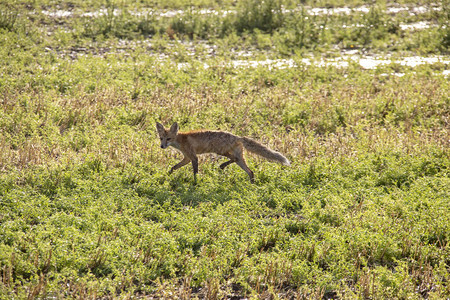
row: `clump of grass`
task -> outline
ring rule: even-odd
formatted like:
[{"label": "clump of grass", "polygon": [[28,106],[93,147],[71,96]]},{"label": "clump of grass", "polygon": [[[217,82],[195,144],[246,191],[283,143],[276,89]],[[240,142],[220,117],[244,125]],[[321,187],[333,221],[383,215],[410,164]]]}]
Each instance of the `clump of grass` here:
[{"label": "clump of grass", "polygon": [[11,31],[13,31],[16,25],[19,13],[17,8],[16,8],[12,5],[10,5],[3,3],[1,4],[0,5],[0,29],[5,29]]},{"label": "clump of grass", "polygon": [[170,38],[175,39],[177,34],[179,38],[185,36],[191,39],[197,38],[201,38],[205,39],[216,36],[219,31],[220,33],[220,22],[218,16],[202,16],[196,11],[191,8],[186,11],[182,17],[171,19],[166,31]]},{"label": "clump of grass", "polygon": [[[144,29],[148,30],[150,26],[143,27],[144,22],[142,22],[138,25],[130,13],[126,10],[119,10],[115,4],[111,1],[107,1],[106,7],[104,12],[100,12],[98,17],[93,18],[89,17],[85,17],[83,21],[83,35],[90,38],[95,39],[102,36],[109,37],[125,38],[126,37],[133,37],[139,28],[140,30]],[[143,33],[148,33],[145,31],[140,31]],[[147,17],[144,21],[148,21]]]},{"label": "clump of grass", "polygon": [[277,0],[262,1],[244,0],[239,3],[239,5],[234,26],[237,32],[252,31],[256,29],[270,33],[281,27],[284,22],[284,16],[282,12],[282,2]]}]

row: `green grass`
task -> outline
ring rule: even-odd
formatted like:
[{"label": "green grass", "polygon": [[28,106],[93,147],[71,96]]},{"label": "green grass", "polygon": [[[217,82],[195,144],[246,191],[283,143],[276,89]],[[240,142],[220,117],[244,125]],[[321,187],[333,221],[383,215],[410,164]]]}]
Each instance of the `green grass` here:
[{"label": "green grass", "polygon": [[[442,55],[448,62],[445,27],[432,27],[411,35],[400,30],[397,24],[425,19],[445,23],[446,9],[419,16],[400,14],[388,19],[380,2],[366,15],[307,17],[299,13],[270,16],[269,10],[250,1],[237,3],[237,12],[260,11],[259,17],[240,18],[199,15],[194,8],[183,19],[131,15],[131,2],[73,2],[59,5],[83,12],[116,6],[124,10],[118,15],[88,19],[80,15],[59,20],[41,14],[41,9],[55,9],[53,1],[34,1],[28,9],[22,1],[0,5],[0,236],[0,298],[124,298],[128,297],[205,298],[212,299],[230,297],[290,299],[294,298],[441,299],[450,297],[450,234],[449,80],[442,74],[449,64],[439,63],[412,68],[394,63],[366,71],[354,62],[345,68],[310,66],[301,63],[303,57],[337,57],[346,46],[398,57],[426,53]],[[200,157],[198,184],[194,184],[191,165],[169,174],[169,169],[182,158],[175,150],[160,150],[155,125],[156,120],[167,126],[178,121],[182,130],[206,128],[224,130],[254,138],[289,157],[292,167],[283,167],[247,153],[248,164],[255,174],[255,184],[250,184],[247,174],[234,164],[222,172],[218,167],[225,159],[210,154]],[[232,67],[232,59],[273,59],[287,57],[296,60],[296,68]],[[141,1],[140,8],[218,7],[216,2],[149,2]],[[373,30],[357,27],[336,30],[331,24],[371,23]],[[251,51],[251,58],[242,58],[237,51]],[[343,5],[338,1],[319,4]],[[188,67],[179,68],[179,63],[189,63]]]},{"label": "green grass", "polygon": [[[370,11],[366,13],[356,10],[350,14],[327,14],[311,15],[308,11],[312,6],[327,7],[342,7],[346,3],[332,2],[299,4],[288,1],[276,0],[264,1],[242,0],[232,5],[226,1],[221,3],[174,1],[175,4],[143,1],[138,4],[125,1],[96,1],[92,3],[75,1],[56,5],[45,1],[35,1],[31,4],[17,1],[7,4],[0,3],[0,28],[27,34],[38,29],[33,35],[38,35],[49,49],[81,47],[86,48],[101,47],[105,40],[118,39],[138,41],[150,37],[160,43],[161,37],[177,40],[207,40],[215,44],[219,41],[233,41],[237,35],[239,41],[232,46],[249,45],[257,48],[270,50],[276,55],[288,56],[303,50],[313,50],[320,53],[325,53],[337,49],[360,49],[364,51],[397,51],[419,53],[448,54],[449,42],[448,15],[449,7],[447,1],[440,1],[432,5],[424,4],[427,10],[419,13],[415,12],[412,5],[407,3],[402,4],[410,10],[393,14],[388,12],[388,8],[397,6],[399,4],[381,1],[368,4],[355,2],[346,4],[355,9],[364,5]],[[409,24],[420,21],[429,23],[429,27],[418,32],[401,29],[400,24]],[[183,14],[159,16],[161,12],[167,12],[168,8],[185,10]],[[65,17],[50,15],[61,10],[71,14]],[[205,8],[211,9],[217,13],[203,13]]]}]

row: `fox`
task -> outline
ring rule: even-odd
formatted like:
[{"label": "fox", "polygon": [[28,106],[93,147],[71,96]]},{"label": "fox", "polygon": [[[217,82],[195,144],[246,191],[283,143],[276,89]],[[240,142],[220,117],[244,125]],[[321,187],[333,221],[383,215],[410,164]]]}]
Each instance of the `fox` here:
[{"label": "fox", "polygon": [[179,132],[179,125],[175,122],[168,130],[161,124],[157,121],[156,127],[161,143],[160,148],[165,149],[170,146],[180,151],[185,157],[170,169],[169,174],[191,162],[193,167],[194,181],[197,182],[198,164],[198,154],[209,153],[215,153],[219,155],[227,157],[229,160],[223,163],[219,166],[222,170],[234,162],[248,174],[251,183],[254,183],[254,173],[249,168],[246,163],[243,153],[244,148],[249,151],[265,158],[269,160],[274,161],[286,166],[290,166],[290,161],[280,153],[271,149],[252,139],[247,137],[241,137],[225,131],[209,130],[199,130],[184,132]]}]

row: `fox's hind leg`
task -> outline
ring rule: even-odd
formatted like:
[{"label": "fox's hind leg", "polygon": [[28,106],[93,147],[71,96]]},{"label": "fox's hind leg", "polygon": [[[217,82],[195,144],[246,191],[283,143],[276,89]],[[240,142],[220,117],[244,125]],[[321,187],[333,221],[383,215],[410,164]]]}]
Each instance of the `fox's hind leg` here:
[{"label": "fox's hind leg", "polygon": [[253,172],[249,169],[243,156],[243,151],[242,146],[235,151],[236,159],[236,164],[240,166],[248,175],[250,179],[251,183],[254,183],[254,176]]},{"label": "fox's hind leg", "polygon": [[244,159],[240,160],[237,160],[236,163],[237,164],[245,171],[246,171],[250,179],[251,183],[254,183],[254,176],[253,172],[249,169]]}]

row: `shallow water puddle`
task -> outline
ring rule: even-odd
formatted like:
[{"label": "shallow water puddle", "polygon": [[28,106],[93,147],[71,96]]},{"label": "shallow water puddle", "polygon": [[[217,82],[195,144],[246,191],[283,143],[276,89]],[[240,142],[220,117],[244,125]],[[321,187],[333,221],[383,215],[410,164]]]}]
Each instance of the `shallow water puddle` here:
[{"label": "shallow water puddle", "polygon": [[[351,8],[347,7],[329,8],[306,8],[306,13],[313,16],[316,15],[335,15],[344,14],[348,15],[356,12],[365,14],[370,12],[371,7],[363,5],[358,7]],[[97,17],[110,14],[110,10],[106,9],[102,9],[92,12],[81,12],[65,10],[56,10],[52,11],[46,10],[41,11],[42,14],[54,18],[65,18],[77,15],[84,17]],[[416,6],[412,7],[406,6],[394,6],[390,7],[387,7],[385,12],[391,14],[397,14],[403,12],[409,12],[410,15],[423,14],[430,11],[441,11],[443,8],[436,6]],[[187,10],[159,10],[145,9],[141,11],[128,11],[131,15],[138,16],[146,16],[165,17],[170,18],[186,14]],[[228,14],[237,13],[233,10],[198,9],[189,11],[199,15],[210,15],[208,14],[225,16]],[[282,9],[282,13],[293,13],[300,12],[304,7],[300,7],[295,9]],[[111,11],[115,16],[120,15],[121,10],[115,9]]]},{"label": "shallow water puddle", "polygon": [[[308,13],[314,15],[328,15],[345,14],[349,15],[355,12],[364,13],[369,13],[371,8],[365,5],[359,7],[351,8],[347,7],[337,8],[313,8],[308,10]],[[410,15],[423,14],[429,11],[439,11],[443,9],[437,6],[415,6],[411,7],[405,6],[393,6],[391,7],[387,7],[385,12],[389,14],[397,14],[403,12],[409,12]]]},{"label": "shallow water puddle", "polygon": [[[296,67],[302,64],[305,65],[316,65],[320,67],[326,67],[331,66],[344,68],[349,66],[353,62],[357,62],[363,69],[373,70],[378,68],[379,66],[394,63],[410,67],[415,67],[419,65],[437,63],[439,62],[447,65],[450,64],[450,60],[442,56],[422,57],[418,56],[406,57],[399,59],[394,59],[378,58],[366,56],[352,55],[345,55],[341,57],[333,59],[326,59],[316,60],[305,58],[300,60],[288,59],[270,59],[257,61],[255,60],[233,60],[226,65],[236,68],[255,68],[261,66],[267,67],[270,69],[283,69]],[[189,63],[180,63],[177,65],[179,69],[185,69],[191,66]],[[446,77],[449,73],[449,70],[444,70],[443,73]],[[403,76],[404,74],[402,73],[396,73],[392,75]],[[208,64],[204,63],[202,67],[209,68]]]},{"label": "shallow water puddle", "polygon": [[405,30],[416,30],[427,29],[433,26],[437,26],[438,25],[433,25],[429,22],[424,21],[420,21],[420,22],[405,24],[400,24],[400,29]]}]

